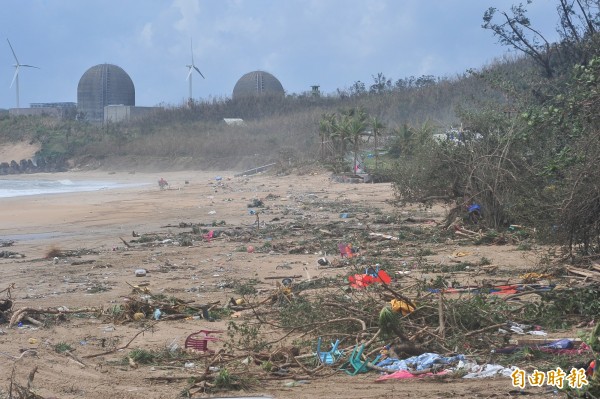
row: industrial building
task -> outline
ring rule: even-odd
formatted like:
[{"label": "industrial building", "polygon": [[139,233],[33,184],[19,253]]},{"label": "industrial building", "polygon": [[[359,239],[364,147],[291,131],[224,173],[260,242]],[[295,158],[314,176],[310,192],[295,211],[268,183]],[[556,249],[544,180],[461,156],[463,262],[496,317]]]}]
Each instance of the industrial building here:
[{"label": "industrial building", "polygon": [[104,123],[114,123],[139,119],[146,117],[160,108],[158,107],[144,107],[121,105],[109,105],[104,108]]},{"label": "industrial building", "polygon": [[101,64],[89,68],[83,75],[79,81],[77,91],[77,106],[79,114],[86,120],[92,122],[98,122],[102,123],[105,119],[104,111],[106,106],[114,105],[135,106],[135,88],[132,80],[129,76],[121,67],[110,64]]},{"label": "industrial building", "polygon": [[283,97],[285,94],[284,88],[278,79],[270,73],[262,71],[253,71],[242,76],[237,82],[234,87],[232,97],[233,99],[237,99],[262,95],[274,95]]}]

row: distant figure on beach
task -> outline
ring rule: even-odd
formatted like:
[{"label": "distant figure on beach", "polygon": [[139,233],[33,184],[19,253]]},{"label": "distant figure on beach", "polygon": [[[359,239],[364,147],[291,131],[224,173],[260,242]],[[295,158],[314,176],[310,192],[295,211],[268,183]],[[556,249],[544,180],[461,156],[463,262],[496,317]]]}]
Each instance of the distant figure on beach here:
[{"label": "distant figure on beach", "polygon": [[161,190],[167,189],[169,185],[168,183],[165,179],[161,177],[159,181],[158,180],[158,184]]}]

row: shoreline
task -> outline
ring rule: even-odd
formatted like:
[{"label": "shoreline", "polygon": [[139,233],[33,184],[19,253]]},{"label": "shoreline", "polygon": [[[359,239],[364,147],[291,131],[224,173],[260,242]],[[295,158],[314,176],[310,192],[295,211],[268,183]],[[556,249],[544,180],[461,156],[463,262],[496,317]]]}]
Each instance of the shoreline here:
[{"label": "shoreline", "polygon": [[[198,220],[209,213],[214,207],[203,207],[202,202],[214,202],[205,198],[214,192],[215,176],[233,176],[233,172],[199,172],[195,171],[167,172],[159,174],[141,173],[134,174],[95,171],[91,172],[70,172],[35,174],[26,175],[27,180],[37,180],[110,181],[125,185],[106,189],[5,197],[0,198],[1,211],[0,240],[16,241],[10,249],[17,252],[29,252],[41,258],[51,247],[81,247],[111,250],[124,245],[119,237],[131,237],[132,231],[150,232],[158,230],[161,226],[182,221]],[[160,190],[157,183],[162,176],[171,184],[171,190]],[[11,175],[8,180],[23,180],[24,175]]]}]

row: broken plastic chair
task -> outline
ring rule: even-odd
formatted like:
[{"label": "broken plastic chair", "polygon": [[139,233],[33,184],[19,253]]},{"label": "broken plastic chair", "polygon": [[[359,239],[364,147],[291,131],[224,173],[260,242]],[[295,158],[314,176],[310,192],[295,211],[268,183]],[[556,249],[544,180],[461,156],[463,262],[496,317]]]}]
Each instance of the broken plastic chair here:
[{"label": "broken plastic chair", "polygon": [[367,358],[363,361],[361,357],[364,349],[364,344],[361,344],[359,348],[358,344],[353,350],[347,361],[340,367],[340,370],[344,370],[347,374],[351,375],[355,375],[361,373],[367,372],[368,368],[367,364],[369,363],[373,364],[377,362],[381,355],[378,355],[371,363]]},{"label": "broken plastic chair", "polygon": [[339,251],[342,258],[346,257],[347,258],[351,258],[355,256],[358,256],[358,249],[354,248],[353,247],[351,243],[345,244],[347,243],[339,243],[338,246]]},{"label": "broken plastic chair", "polygon": [[187,350],[189,348],[201,352],[207,352],[211,353],[215,351],[208,349],[208,342],[211,341],[212,342],[220,340],[219,338],[214,336],[210,336],[210,334],[216,334],[221,333],[224,331],[212,330],[201,330],[188,336],[186,339],[184,346]]},{"label": "broken plastic chair", "polygon": [[342,352],[337,349],[339,344],[339,339],[332,343],[331,349],[328,351],[321,351],[321,337],[319,336],[317,344],[316,355],[320,362],[326,365],[331,365],[335,363],[342,356]]},{"label": "broken plastic chair", "polygon": [[214,239],[214,232],[215,231],[211,230],[207,233],[202,235],[203,238],[208,242],[210,242],[213,237]]}]

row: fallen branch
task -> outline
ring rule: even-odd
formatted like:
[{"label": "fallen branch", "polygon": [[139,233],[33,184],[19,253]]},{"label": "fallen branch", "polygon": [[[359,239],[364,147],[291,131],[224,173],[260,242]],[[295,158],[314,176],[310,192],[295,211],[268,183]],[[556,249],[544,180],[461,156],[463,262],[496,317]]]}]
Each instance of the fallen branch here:
[{"label": "fallen branch", "polygon": [[37,326],[43,326],[43,323],[29,316],[26,316],[24,319],[31,323]]},{"label": "fallen branch", "polygon": [[301,278],[304,276],[300,275],[293,275],[291,276],[276,276],[264,277],[265,280],[278,279],[283,279],[288,278],[292,279]]},{"label": "fallen branch", "polygon": [[544,289],[540,289],[538,290],[533,290],[525,291],[509,295],[503,298],[504,301],[507,301],[511,299],[530,294],[538,294],[538,295],[545,292],[548,292],[548,290]]},{"label": "fallen branch", "polygon": [[20,356],[14,356],[4,352],[0,352],[0,355],[10,358],[14,360],[19,360],[25,356],[25,355],[29,355],[31,354],[33,356],[37,355],[37,351],[36,351],[32,349],[28,349],[28,350],[23,351]]},{"label": "fallen branch", "polygon": [[8,287],[0,291],[0,293],[7,292],[7,295],[9,299],[11,298],[10,291],[13,289],[15,289],[15,283],[11,283]]},{"label": "fallen branch", "polygon": [[[354,321],[360,323],[363,331],[366,331],[367,329],[366,323],[362,320],[357,318],[348,317],[346,318],[342,318],[330,320],[322,322],[310,323],[312,324],[305,325],[302,327],[313,326],[317,326],[317,327],[322,325],[345,321]],[[314,328],[309,331],[306,332],[299,336],[302,337],[307,335],[316,329],[314,329]]]},{"label": "fallen branch", "polygon": [[491,330],[502,327],[506,325],[506,323],[501,323],[493,325],[477,330],[475,330],[465,334],[465,338],[466,337],[474,335]]},{"label": "fallen branch", "polygon": [[438,306],[439,327],[439,333],[443,340],[445,337],[445,321],[443,309],[443,294],[441,291],[439,295]]},{"label": "fallen branch", "polygon": [[70,351],[65,351],[65,354],[75,361],[77,364],[84,368],[86,367],[86,363],[85,365],[82,360],[75,355]]},{"label": "fallen branch", "polygon": [[49,308],[47,309],[39,309],[26,307],[18,310],[14,312],[9,323],[9,328],[17,324],[27,317],[28,313],[41,314],[73,314],[84,313],[97,312],[98,310],[94,308],[87,308],[78,310],[54,309]]},{"label": "fallen branch", "polygon": [[37,364],[30,372],[28,376],[27,387],[28,390],[31,390],[33,386],[33,381],[38,368]]},{"label": "fallen branch", "polygon": [[383,288],[390,292],[398,299],[402,300],[411,306],[415,309],[417,308],[413,301],[409,298],[401,294],[394,290],[387,284],[381,280],[381,284]]},{"label": "fallen branch", "polygon": [[157,324],[158,324],[158,320],[143,329],[133,336],[127,344],[123,346],[116,348],[112,350],[96,354],[88,355],[87,355],[82,358],[90,359],[88,358],[93,358],[109,354],[128,348],[128,347],[138,336],[146,331],[150,330],[152,328]]}]

